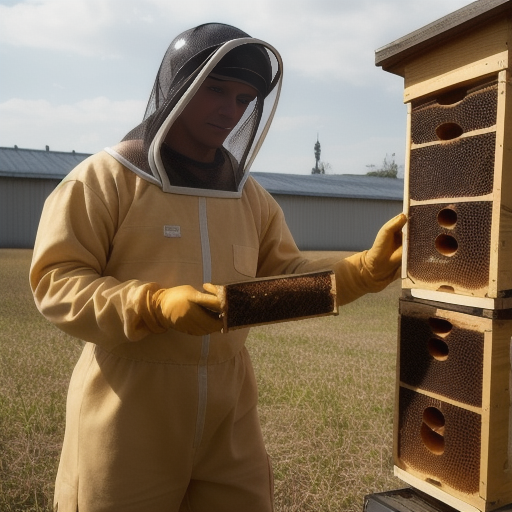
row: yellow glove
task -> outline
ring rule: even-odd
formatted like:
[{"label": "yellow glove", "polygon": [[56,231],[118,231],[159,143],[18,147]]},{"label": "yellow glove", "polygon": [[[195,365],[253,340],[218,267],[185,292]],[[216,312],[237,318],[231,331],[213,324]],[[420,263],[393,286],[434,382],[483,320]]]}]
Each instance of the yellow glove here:
[{"label": "yellow glove", "polygon": [[[171,288],[159,290],[148,296],[148,309],[161,328],[167,329],[171,328],[189,334],[199,336],[221,331],[224,322],[219,318],[220,308],[220,301],[214,293],[202,293],[188,285],[184,285]],[[213,292],[216,288],[210,286],[209,291]]]},{"label": "yellow glove", "polygon": [[340,261],[333,266],[336,276],[338,302],[340,306],[351,302],[365,294],[377,292],[382,290],[399,276],[401,267],[402,249],[402,235],[401,230],[407,220],[405,214],[400,214],[386,223],[379,231],[371,249],[367,251],[356,253]]},{"label": "yellow glove", "polygon": [[406,215],[401,213],[383,225],[378,232],[374,242],[372,248],[367,251],[363,259],[363,264],[368,271],[375,282],[382,282],[386,285],[399,277],[400,273],[402,257],[402,229],[407,221]]}]

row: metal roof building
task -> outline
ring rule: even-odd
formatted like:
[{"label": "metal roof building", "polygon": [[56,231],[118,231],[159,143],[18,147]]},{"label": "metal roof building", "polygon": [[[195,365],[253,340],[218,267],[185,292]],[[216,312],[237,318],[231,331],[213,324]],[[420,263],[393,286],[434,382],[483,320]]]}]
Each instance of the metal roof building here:
[{"label": "metal roof building", "polygon": [[19,149],[15,146],[14,148],[0,148],[0,248],[32,248],[33,246],[41,213],[45,199],[70,170],[89,155],[81,153],[70,152],[70,153],[40,150]]},{"label": "metal roof building", "polygon": [[[301,175],[255,172],[251,175],[273,195],[284,211],[289,227],[299,247],[303,250],[361,250],[370,246],[379,227],[388,219],[402,211],[403,191],[403,180],[356,175]],[[0,147],[0,248],[32,248],[40,216],[45,199],[63,178],[79,163],[91,155],[83,153],[47,151]]]},{"label": "metal roof building", "polygon": [[403,208],[403,180],[362,175],[298,175],[254,172],[253,176],[276,200],[283,210],[289,227],[299,248],[303,250],[342,250],[353,251],[362,250],[370,247],[378,230],[385,221],[400,213]]}]

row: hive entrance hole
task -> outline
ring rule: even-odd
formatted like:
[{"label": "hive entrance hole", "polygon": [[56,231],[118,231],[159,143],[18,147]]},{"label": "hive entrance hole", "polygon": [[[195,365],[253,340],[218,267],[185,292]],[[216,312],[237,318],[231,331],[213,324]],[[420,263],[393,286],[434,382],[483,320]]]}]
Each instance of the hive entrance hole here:
[{"label": "hive entrance hole", "polygon": [[454,256],[458,249],[458,243],[456,239],[451,235],[441,234],[436,238],[435,243],[435,247],[439,253],[445,256],[450,257]]},{"label": "hive entrance hole", "polygon": [[462,127],[456,123],[444,123],[436,128],[436,134],[439,140],[444,141],[452,140],[457,138],[461,136],[464,132]]},{"label": "hive entrance hole", "polygon": [[446,293],[455,293],[455,291],[453,287],[448,285],[442,285],[436,290],[438,291]]},{"label": "hive entrance hole", "polygon": [[449,346],[442,338],[446,337],[452,330],[453,326],[449,321],[439,318],[431,317],[428,321],[432,331],[437,337],[431,337],[427,343],[427,347],[430,355],[438,361],[444,361],[448,359],[449,351]]},{"label": "hive entrance hole", "polygon": [[458,218],[457,213],[454,209],[450,208],[444,208],[438,213],[437,218],[439,225],[447,229],[451,229],[455,227]]},{"label": "hive entrance hole", "polygon": [[434,485],[438,487],[442,487],[442,483],[440,481],[430,478],[426,478],[426,480],[425,481],[430,484]]},{"label": "hive entrance hole", "polygon": [[432,317],[428,319],[429,325],[433,333],[439,336],[445,336],[450,333],[453,328],[453,324],[447,320],[440,318]]},{"label": "hive entrance hole", "polygon": [[458,88],[460,89],[455,89],[447,92],[437,97],[437,104],[446,106],[453,105],[463,100],[467,95],[467,89],[463,88]]},{"label": "hive entrance hole", "polygon": [[449,349],[448,344],[444,341],[440,339],[436,338],[431,338],[427,344],[428,350],[431,356],[435,359],[439,361],[444,361],[448,359]]},{"label": "hive entrance hole", "polygon": [[444,416],[440,410],[434,407],[427,407],[423,413],[423,421],[420,433],[422,441],[426,448],[435,455],[441,455],[444,453],[445,445],[444,433],[445,425],[445,420]]}]

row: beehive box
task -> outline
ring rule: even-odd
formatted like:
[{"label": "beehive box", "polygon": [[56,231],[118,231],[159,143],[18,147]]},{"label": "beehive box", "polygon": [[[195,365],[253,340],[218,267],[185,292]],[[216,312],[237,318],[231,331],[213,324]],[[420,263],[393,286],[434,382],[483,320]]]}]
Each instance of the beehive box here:
[{"label": "beehive box", "polygon": [[376,51],[376,63],[388,71],[404,77],[404,100],[408,108],[404,193],[404,210],[410,219],[405,229],[402,281],[405,302],[401,303],[395,415],[394,459],[396,475],[409,484],[460,511],[491,511],[512,503],[512,418],[510,414],[512,310],[512,85],[509,48],[512,43],[512,0],[479,0]]},{"label": "beehive box", "polygon": [[400,318],[395,419],[395,442],[394,457],[398,475],[412,485],[438,496],[443,492],[469,506],[466,510],[492,510],[512,501],[512,468],[508,465],[512,454],[510,435],[511,402],[510,397],[510,341],[512,334],[512,312],[503,310],[498,313],[482,310],[478,316],[473,309],[467,312],[456,311],[416,301],[401,299],[400,304]]},{"label": "beehive box", "polygon": [[452,293],[468,296],[496,299],[509,298],[512,294],[512,188],[508,188],[510,161],[503,151],[504,147],[512,150],[512,127],[510,103],[511,86],[508,81],[508,70],[458,87],[440,91],[410,103],[410,139],[408,149],[408,189],[406,207],[409,216],[408,237],[407,254],[404,269],[404,287]]},{"label": "beehive box", "polygon": [[404,207],[410,218],[406,231],[403,273],[403,285],[419,297],[451,302],[444,294],[451,293],[457,296],[453,301],[472,306],[479,298],[483,307],[512,307],[512,152],[512,82],[510,77],[509,46],[512,42],[512,9],[510,0],[480,0],[376,51],[376,62],[386,70],[404,77],[404,100],[408,106]]}]

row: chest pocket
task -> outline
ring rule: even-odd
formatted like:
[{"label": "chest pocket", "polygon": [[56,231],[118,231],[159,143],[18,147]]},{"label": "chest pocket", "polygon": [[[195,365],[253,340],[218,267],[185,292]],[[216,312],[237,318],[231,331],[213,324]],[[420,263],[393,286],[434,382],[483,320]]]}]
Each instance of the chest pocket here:
[{"label": "chest pocket", "polygon": [[245,276],[252,277],[256,276],[258,261],[258,250],[252,247],[237,245],[233,245],[233,261],[235,270],[239,273]]}]

